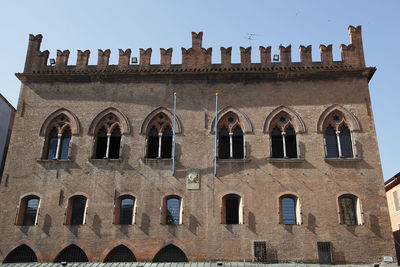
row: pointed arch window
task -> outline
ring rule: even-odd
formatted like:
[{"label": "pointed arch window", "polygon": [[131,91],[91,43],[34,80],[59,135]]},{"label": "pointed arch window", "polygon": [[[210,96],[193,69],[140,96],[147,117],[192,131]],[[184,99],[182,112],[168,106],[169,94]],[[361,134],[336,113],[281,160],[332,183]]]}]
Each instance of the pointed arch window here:
[{"label": "pointed arch window", "polygon": [[21,199],[20,205],[19,205],[17,213],[16,224],[18,225],[29,226],[33,226],[37,224],[38,217],[40,206],[40,198],[37,196],[33,195],[29,195]]},{"label": "pointed arch window", "polygon": [[281,112],[275,116],[270,125],[270,130],[271,156],[273,158],[298,158],[298,153],[296,136],[296,132],[294,128],[292,123],[291,118],[286,112]]},{"label": "pointed arch window", "polygon": [[94,158],[99,159],[116,159],[120,158],[120,150],[122,133],[121,132],[121,125],[118,117],[112,113],[110,113],[102,118],[96,128],[95,135],[95,149]]},{"label": "pointed arch window", "polygon": [[338,111],[333,111],[327,118],[324,124],[324,133],[326,156],[328,158],[352,158],[354,154],[353,152],[352,135],[347,122],[343,114]]},{"label": "pointed arch window", "polygon": [[232,112],[228,112],[219,120],[218,125],[218,159],[241,159],[245,158],[245,138],[244,134],[243,127],[240,122],[238,116]]},{"label": "pointed arch window", "polygon": [[172,148],[173,128],[171,124],[171,121],[167,115],[161,112],[155,115],[148,125],[147,134],[147,158],[171,158],[172,154]]},{"label": "pointed arch window", "polygon": [[119,245],[111,250],[106,257],[104,261],[105,262],[136,262],[136,258],[135,256],[130,249],[123,245]]},{"label": "pointed arch window", "polygon": [[50,123],[48,129],[47,127],[47,132],[45,141],[44,154],[43,158],[49,160],[68,160],[70,157],[71,130],[71,123],[68,117],[64,114],[60,114]]},{"label": "pointed arch window", "polygon": [[88,260],[87,256],[83,250],[79,247],[75,245],[70,245],[62,250],[57,256],[54,262],[80,262],[88,262]]}]

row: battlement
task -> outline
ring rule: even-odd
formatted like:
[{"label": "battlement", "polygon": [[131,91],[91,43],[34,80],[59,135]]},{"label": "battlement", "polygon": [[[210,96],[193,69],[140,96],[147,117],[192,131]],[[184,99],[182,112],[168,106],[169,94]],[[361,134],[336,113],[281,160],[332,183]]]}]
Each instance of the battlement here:
[{"label": "battlement", "polygon": [[78,49],[76,65],[68,65],[70,50],[63,51],[57,50],[55,64],[48,65],[49,50],[41,51],[40,48],[42,39],[42,35],[30,35],[28,48],[25,65],[24,73],[62,72],[109,71],[169,71],[207,71],[213,69],[225,70],[256,69],[265,68],[273,70],[274,68],[287,69],[293,69],[334,68],[338,67],[343,68],[364,68],[365,64],[361,32],[361,26],[349,26],[348,30],[350,38],[350,44],[346,45],[342,44],[340,46],[342,61],[333,61],[332,52],[332,45],[320,45],[319,49],[321,56],[320,61],[313,61],[311,45],[306,46],[300,45],[300,62],[292,62],[292,45],[279,47],[280,57],[280,61],[271,61],[271,46],[263,47],[259,46],[260,56],[260,62],[252,62],[251,57],[252,47],[240,47],[240,58],[241,60],[239,64],[232,64],[231,59],[232,47],[225,48],[221,46],[221,63],[215,64],[212,63],[212,48],[202,48],[202,42],[203,32],[196,33],[192,31],[192,47],[187,49],[182,47],[182,64],[171,64],[173,48],[164,49],[160,48],[160,64],[151,64],[152,49],[139,49],[140,57],[139,64],[131,64],[131,49],[123,50],[119,48],[119,58],[118,65],[109,65],[109,60],[111,52],[109,49],[104,50],[98,49],[98,56],[97,65],[88,65],[90,54],[89,50],[82,51]]}]

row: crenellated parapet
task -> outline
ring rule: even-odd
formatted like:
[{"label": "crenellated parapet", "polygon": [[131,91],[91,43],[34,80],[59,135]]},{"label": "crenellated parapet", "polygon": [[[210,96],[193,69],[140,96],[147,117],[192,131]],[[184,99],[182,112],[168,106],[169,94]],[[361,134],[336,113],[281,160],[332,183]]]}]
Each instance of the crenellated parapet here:
[{"label": "crenellated parapet", "polygon": [[134,71],[153,72],[175,72],[208,71],[212,70],[225,71],[250,71],[261,70],[265,71],[284,70],[292,70],[330,68],[365,68],[365,64],[361,32],[361,26],[349,26],[348,30],[350,38],[350,44],[341,44],[340,49],[342,57],[340,61],[333,61],[332,52],[332,45],[319,45],[321,59],[313,62],[311,45],[306,46],[300,45],[299,49],[300,55],[300,62],[292,62],[292,45],[279,46],[279,60],[276,56],[272,61],[271,46],[259,46],[260,59],[257,63],[251,60],[252,47],[240,47],[240,63],[232,63],[232,47],[220,47],[221,62],[212,64],[212,48],[203,48],[202,44],[203,32],[196,33],[192,31],[192,48],[182,48],[182,64],[171,64],[173,48],[160,48],[160,64],[151,64],[152,49],[139,49],[140,58],[139,63],[131,62],[132,51],[119,49],[119,56],[118,65],[109,65],[111,51],[109,49],[103,50],[99,49],[97,56],[97,65],[88,65],[90,54],[89,50],[78,50],[76,65],[69,65],[68,61],[70,54],[69,50],[57,50],[55,64],[48,65],[49,51],[40,51],[42,35],[30,35],[24,73],[51,73],[54,69],[57,73],[92,72],[120,71],[125,73]]}]

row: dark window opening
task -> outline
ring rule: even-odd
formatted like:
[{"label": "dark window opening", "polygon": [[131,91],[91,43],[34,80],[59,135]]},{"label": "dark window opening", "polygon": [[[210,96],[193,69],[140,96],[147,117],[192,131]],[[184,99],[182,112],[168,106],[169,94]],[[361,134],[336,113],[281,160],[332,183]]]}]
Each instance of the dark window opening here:
[{"label": "dark window opening", "polygon": [[322,264],[332,264],[331,243],[329,242],[317,242],[318,249],[318,253],[319,263]]},{"label": "dark window opening", "polygon": [[159,141],[159,137],[157,129],[154,125],[149,132],[148,140],[147,157],[150,158],[156,158],[158,157]]},{"label": "dark window opening", "polygon": [[340,197],[339,201],[340,203],[341,215],[343,224],[348,225],[356,225],[357,223],[355,206],[355,202],[353,197],[347,196],[342,196],[344,197]]},{"label": "dark window opening", "polygon": [[326,130],[325,133],[326,153],[328,158],[338,158],[339,156],[338,146],[336,133],[334,128],[330,125],[329,125]]},{"label": "dark window opening", "polygon": [[56,258],[54,262],[64,262],[62,261],[69,262],[88,262],[88,259],[84,251],[80,248],[75,245],[70,245],[61,251]]},{"label": "dark window opening", "polygon": [[161,140],[161,158],[171,158],[172,154],[172,134],[173,136],[172,130],[170,126],[166,126],[163,132]]},{"label": "dark window opening", "polygon": [[294,198],[290,197],[283,197],[281,200],[281,201],[282,223],[286,225],[292,225],[296,224],[296,201]]},{"label": "dark window opening", "polygon": [[242,129],[238,126],[236,126],[233,131],[232,141],[233,157],[235,159],[243,159],[244,157],[244,144],[243,133]]},{"label": "dark window opening", "polygon": [[60,153],[60,157],[58,157],[62,160],[67,160],[69,155],[69,148],[71,137],[71,132],[70,128],[66,128],[62,134],[61,140]]},{"label": "dark window opening", "polygon": [[153,262],[188,262],[188,260],[184,252],[179,248],[173,245],[168,245],[160,250],[156,255],[153,260]]},{"label": "dark window opening", "polygon": [[53,128],[50,133],[48,137],[48,148],[47,159],[51,160],[56,158],[56,154],[58,142],[58,132],[56,128]]},{"label": "dark window opening", "polygon": [[218,157],[221,159],[229,159],[230,157],[230,139],[228,130],[225,126],[221,128],[219,132],[218,145]]},{"label": "dark window opening", "polygon": [[26,205],[23,222],[24,227],[25,226],[31,226],[35,225],[36,221],[37,211],[38,211],[39,199],[37,198],[32,198],[28,200],[27,199]]},{"label": "dark window opening", "polygon": [[110,251],[104,261],[105,262],[136,262],[136,258],[135,256],[130,249],[123,245],[119,245]]},{"label": "dark window opening", "polygon": [[166,207],[166,224],[178,224],[180,223],[179,219],[180,213],[180,199],[178,198],[173,197],[168,199],[167,198]]},{"label": "dark window opening", "polygon": [[107,132],[105,128],[103,127],[102,126],[98,132],[97,137],[96,143],[97,141],[96,150],[96,159],[102,159],[106,157],[107,141]]},{"label": "dark window opening", "polygon": [[32,262],[36,262],[38,261],[36,256],[34,252],[31,248],[26,245],[20,245],[9,253],[4,260],[3,263],[19,263]]},{"label": "dark window opening", "polygon": [[117,126],[113,131],[110,137],[109,154],[109,158],[114,159],[118,159],[119,157],[120,151],[121,133],[120,128]]},{"label": "dark window opening", "polygon": [[275,126],[271,132],[272,151],[272,158],[282,158],[284,157],[283,146],[283,142],[282,133],[280,129],[276,126]]},{"label": "dark window opening", "polygon": [[228,224],[239,224],[239,207],[240,197],[239,197],[235,195],[229,195],[224,198],[225,204],[225,223]]},{"label": "dark window opening", "polygon": [[134,203],[134,199],[130,197],[131,198],[125,198],[121,199],[120,207],[119,220],[119,224],[132,224],[133,215]]},{"label": "dark window opening", "polygon": [[297,151],[296,134],[293,128],[294,127],[288,126],[286,130],[285,140],[286,146],[286,154],[288,158],[297,158]]},{"label": "dark window opening", "polygon": [[254,262],[266,262],[267,249],[267,245],[266,241],[254,241],[254,248],[253,246],[254,252]]},{"label": "dark window opening", "polygon": [[352,145],[350,131],[346,125],[344,123],[340,128],[340,132],[339,136],[341,149],[342,157],[353,157]]},{"label": "dark window opening", "polygon": [[84,220],[84,216],[86,205],[86,197],[81,196],[77,196],[72,199],[71,218],[71,225],[79,225],[83,224]]}]

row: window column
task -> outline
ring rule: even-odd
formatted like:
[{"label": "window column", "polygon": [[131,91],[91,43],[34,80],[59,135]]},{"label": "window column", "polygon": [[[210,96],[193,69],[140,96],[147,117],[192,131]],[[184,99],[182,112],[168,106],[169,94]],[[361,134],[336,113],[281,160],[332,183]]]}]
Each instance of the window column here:
[{"label": "window column", "polygon": [[339,158],[343,157],[342,156],[340,141],[340,137],[339,134],[340,136],[340,131],[336,131],[335,133],[336,133],[337,142],[338,148]]},{"label": "window column", "polygon": [[105,158],[109,159],[107,158],[109,158],[109,153],[110,143],[111,133],[107,133],[107,140],[106,153]]},{"label": "window column", "polygon": [[161,131],[159,134],[158,132],[159,139],[158,146],[159,144],[158,149],[158,154],[157,158],[161,158],[161,151],[162,141],[162,137],[163,133]]},{"label": "window column", "polygon": [[287,157],[286,148],[286,142],[285,137],[286,133],[287,132],[283,131],[280,133],[282,134],[282,138],[283,152],[283,158],[289,158]]},{"label": "window column", "polygon": [[233,133],[231,132],[229,133],[230,147],[230,158],[233,158],[233,141],[232,136],[233,138]]},{"label": "window column", "polygon": [[62,135],[63,134],[59,133],[57,135],[57,145],[55,159],[59,159],[59,155],[61,143],[61,139]]}]

